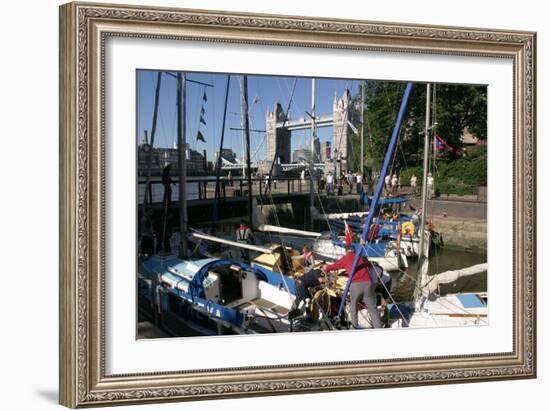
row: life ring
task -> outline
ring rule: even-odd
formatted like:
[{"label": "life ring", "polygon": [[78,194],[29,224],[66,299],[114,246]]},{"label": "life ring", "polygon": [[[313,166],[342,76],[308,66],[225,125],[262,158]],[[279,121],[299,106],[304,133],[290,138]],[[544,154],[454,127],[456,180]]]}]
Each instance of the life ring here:
[{"label": "life ring", "polygon": [[401,228],[401,232],[403,235],[407,235],[407,234],[412,236],[414,234],[415,228],[414,224],[410,221],[406,221],[402,226]]}]

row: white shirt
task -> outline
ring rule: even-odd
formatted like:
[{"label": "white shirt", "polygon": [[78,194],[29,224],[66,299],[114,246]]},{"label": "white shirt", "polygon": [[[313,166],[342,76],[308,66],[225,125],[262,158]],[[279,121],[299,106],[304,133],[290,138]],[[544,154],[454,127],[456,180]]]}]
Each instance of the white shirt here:
[{"label": "white shirt", "polygon": [[328,176],[327,174],[326,181],[328,184],[332,184],[334,180],[334,176],[331,174],[329,174]]},{"label": "white shirt", "polygon": [[356,177],[356,181],[357,183],[361,183],[362,182],[362,178],[361,174],[357,174]]},{"label": "white shirt", "polygon": [[417,177],[416,176],[412,176],[410,181],[411,183],[411,185],[416,185],[417,181]]},{"label": "white shirt", "polygon": [[434,178],[432,177],[428,177],[427,180],[427,185],[432,185],[433,187],[434,182]]},{"label": "white shirt", "polygon": [[386,176],[385,178],[385,182],[386,184],[390,184],[391,179],[390,176]]}]

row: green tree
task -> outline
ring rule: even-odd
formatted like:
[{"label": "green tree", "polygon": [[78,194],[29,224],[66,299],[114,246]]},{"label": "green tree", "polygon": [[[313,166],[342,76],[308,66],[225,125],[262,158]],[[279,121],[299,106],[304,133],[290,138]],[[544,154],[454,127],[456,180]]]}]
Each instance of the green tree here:
[{"label": "green tree", "polygon": [[[485,86],[460,85],[435,85],[435,106],[432,110],[432,121],[437,132],[449,145],[461,152],[462,144],[460,138],[466,129],[480,139],[485,139],[487,134],[487,90]],[[366,166],[376,170],[381,166],[396,119],[405,87],[405,83],[372,81],[367,81],[365,88],[365,109],[364,116],[365,134],[364,145]],[[398,145],[393,162],[393,168],[399,170],[421,165],[423,157],[423,134],[425,119],[426,84],[414,84],[401,130]],[[357,169],[360,163],[360,137],[352,135],[352,145],[357,148],[351,152],[349,161],[353,169]],[[360,89],[354,96],[355,103],[360,105]],[[450,153],[451,161],[459,154]]]}]

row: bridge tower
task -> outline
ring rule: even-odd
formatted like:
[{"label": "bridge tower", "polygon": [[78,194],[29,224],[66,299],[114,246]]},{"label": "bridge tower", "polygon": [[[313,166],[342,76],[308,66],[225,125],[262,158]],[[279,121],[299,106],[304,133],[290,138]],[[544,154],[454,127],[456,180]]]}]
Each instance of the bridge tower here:
[{"label": "bridge tower", "polygon": [[272,162],[276,155],[282,163],[291,163],[291,131],[285,127],[277,127],[277,123],[282,123],[285,119],[285,113],[280,103],[277,103],[273,112],[268,112],[266,116],[267,149],[267,155],[266,159],[270,162]]},{"label": "bridge tower", "polygon": [[[353,149],[351,145],[351,139],[354,132],[349,125],[348,121],[358,128],[360,121],[360,116],[352,101],[349,89],[346,89],[342,97],[338,98],[335,95],[333,103],[333,127],[332,150],[332,160],[342,161],[341,168],[343,172],[349,168],[349,157]],[[340,172],[340,164],[336,162],[336,170],[334,170],[336,174]]]}]

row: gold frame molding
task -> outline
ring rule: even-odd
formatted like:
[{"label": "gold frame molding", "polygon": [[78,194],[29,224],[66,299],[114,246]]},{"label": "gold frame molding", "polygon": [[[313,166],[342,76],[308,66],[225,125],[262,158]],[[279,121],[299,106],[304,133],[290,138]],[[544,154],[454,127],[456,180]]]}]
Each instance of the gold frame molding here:
[{"label": "gold frame molding", "polygon": [[[536,377],[536,216],[535,212],[536,162],[535,94],[536,74],[536,33],[526,32],[324,19],[301,17],[83,3],[69,3],[60,8],[60,403],[70,408],[172,400],[191,400],[434,384]],[[514,261],[514,351],[480,355],[296,365],[131,375],[106,375],[104,364],[104,178],[104,41],[111,36],[228,42],[419,53],[500,57],[513,60],[514,69],[514,185],[513,237]]]}]

